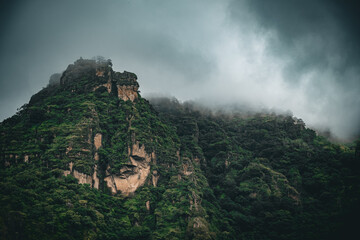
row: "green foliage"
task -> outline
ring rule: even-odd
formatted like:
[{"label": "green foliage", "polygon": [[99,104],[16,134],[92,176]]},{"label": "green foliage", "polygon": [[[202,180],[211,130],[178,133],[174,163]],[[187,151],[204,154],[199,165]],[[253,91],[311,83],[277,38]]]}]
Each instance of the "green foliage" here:
[{"label": "green foliage", "polygon": [[[359,164],[355,159],[355,143],[351,148],[330,143],[324,138],[316,136],[314,131],[305,127],[303,122],[289,116],[273,115],[249,115],[245,117],[240,114],[227,115],[223,114],[214,115],[210,112],[195,105],[187,104],[182,105],[173,100],[162,99],[153,101],[156,108],[160,113],[161,118],[177,128],[177,132],[181,140],[183,150],[204,158],[201,167],[214,193],[215,200],[227,217],[235,234],[229,238],[254,239],[335,239],[350,235],[356,231],[356,227],[351,228],[353,219],[359,214],[360,186]],[[197,145],[202,151],[196,150]],[[352,201],[348,201],[350,194]],[[349,210],[354,207],[354,211]]]},{"label": "green foliage", "polygon": [[77,184],[77,181],[72,176],[60,177],[56,169],[49,171],[50,170],[34,164],[28,165],[23,163],[16,166],[1,170],[1,174],[2,180],[0,186],[1,197],[0,202],[1,206],[0,215],[2,222],[3,236],[7,239],[126,239],[148,239],[150,233],[148,228],[139,226],[135,228],[131,225],[130,219],[131,215],[131,209],[127,209],[128,204],[121,198],[113,197],[91,188],[86,185]]},{"label": "green foliage", "polygon": [[[352,221],[360,212],[360,201],[359,141],[348,146],[331,143],[306,127],[303,122],[290,116],[270,114],[216,114],[189,103],[181,104],[176,100],[164,99],[150,103],[140,96],[134,102],[121,100],[103,85],[107,78],[95,77],[95,65],[105,72],[111,71],[111,61],[81,60],[68,68],[72,73],[71,78],[61,78],[60,84],[51,84],[32,97],[29,104],[23,106],[16,115],[2,122],[0,126],[0,226],[2,239],[328,239],[345,238],[356,230],[356,222]],[[119,175],[121,169],[129,164],[129,149],[136,143],[145,147],[147,153],[155,156],[150,165],[150,173],[144,185],[130,196],[111,195],[104,177]],[[64,177],[64,171],[69,170],[70,163],[79,172],[92,176],[96,164],[100,181],[99,190],[91,188],[88,184],[78,184],[78,180],[70,175]],[[134,84],[137,75],[126,73],[113,73],[126,85]],[[101,133],[102,138],[100,150],[95,149],[94,136]],[[157,184],[153,184],[155,175],[159,177]]]}]

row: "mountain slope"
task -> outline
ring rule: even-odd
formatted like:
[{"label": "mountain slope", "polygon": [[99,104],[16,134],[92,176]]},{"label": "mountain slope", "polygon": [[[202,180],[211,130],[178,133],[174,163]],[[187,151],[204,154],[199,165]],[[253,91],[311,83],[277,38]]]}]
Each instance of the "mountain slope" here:
[{"label": "mountain slope", "polygon": [[201,166],[218,203],[225,212],[237,237],[241,239],[333,239],[350,238],[359,226],[357,219],[359,212],[360,183],[359,173],[360,168],[359,143],[348,146],[333,144],[306,127],[303,121],[287,115],[242,113],[236,111],[231,114],[224,111],[215,112],[193,103],[180,104],[175,100],[158,98],[150,100],[162,119],[176,126],[183,150],[188,149],[203,160]]},{"label": "mountain slope", "polygon": [[79,59],[68,67],[62,75],[53,75],[48,86],[33,96],[28,104],[24,105],[16,115],[2,122],[0,126],[1,139],[0,144],[0,226],[2,239],[222,239],[325,239],[343,237],[356,229],[356,223],[351,219],[359,213],[360,186],[359,175],[359,144],[346,146],[333,144],[306,128],[303,122],[292,117],[269,114],[250,115],[221,113],[217,114],[193,104],[182,104],[170,99],[151,99],[151,104],[139,94],[136,74],[127,72],[121,73],[113,71],[111,61]]},{"label": "mountain slope", "polygon": [[[1,143],[2,209],[1,213],[4,238],[33,238],[56,239],[60,238],[77,239],[90,236],[101,239],[137,238],[147,238],[151,235],[160,239],[172,237],[180,238],[202,236],[208,238],[221,232],[216,224],[209,224],[212,220],[206,213],[200,202],[201,190],[208,188],[206,179],[191,160],[181,158],[179,150],[180,146],[179,139],[172,127],[163,123],[147,101],[140,96],[135,74],[113,72],[110,61],[100,62],[80,59],[68,67],[57,84],[52,84],[32,97],[29,103],[15,116],[1,123]],[[28,199],[25,203],[16,194],[29,194],[35,198]],[[72,184],[77,181],[88,186],[76,186]],[[183,172],[185,164],[191,171]],[[37,220],[40,215],[46,218]],[[54,197],[60,191],[61,196]],[[8,186],[13,186],[19,193]],[[17,205],[17,200],[23,204]]]}]

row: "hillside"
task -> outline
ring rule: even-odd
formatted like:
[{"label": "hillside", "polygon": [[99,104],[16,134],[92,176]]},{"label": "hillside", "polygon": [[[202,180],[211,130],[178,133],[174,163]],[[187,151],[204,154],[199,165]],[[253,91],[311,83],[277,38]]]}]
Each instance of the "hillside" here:
[{"label": "hillside", "polygon": [[90,60],[80,59],[68,66],[62,75],[53,75],[48,86],[35,95],[12,117],[3,121],[0,126],[0,217],[1,239],[330,239],[349,238],[359,225],[354,219],[359,215],[360,185],[360,144],[339,145],[330,142],[305,126],[304,122],[291,116],[270,114],[216,113],[192,103],[181,104],[174,99],[163,98],[147,100],[141,97],[136,74],[114,71],[110,60]]}]

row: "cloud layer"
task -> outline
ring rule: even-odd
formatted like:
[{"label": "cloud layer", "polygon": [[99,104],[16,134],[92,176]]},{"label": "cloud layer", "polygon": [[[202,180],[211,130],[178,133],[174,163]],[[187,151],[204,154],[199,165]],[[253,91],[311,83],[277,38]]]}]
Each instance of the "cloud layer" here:
[{"label": "cloud layer", "polygon": [[37,0],[33,1],[5,2],[2,6],[0,49],[0,119],[9,117],[36,92],[46,85],[51,74],[65,69],[67,65],[81,56],[89,58],[100,54],[113,60],[114,68],[119,71],[125,70],[134,72],[138,75],[143,95],[158,93],[175,96],[182,100],[197,99],[211,104],[226,103],[237,103],[261,109],[266,108],[284,110],[290,110],[310,126],[328,128],[336,135],[342,138],[350,138],[359,134],[360,126],[359,70],[360,56],[357,6],[348,1],[325,0],[311,1],[276,0],[272,1],[248,0],[238,1],[232,0],[220,1],[210,0],[190,1],[160,0],[110,1],[81,0],[75,1],[54,1]]}]

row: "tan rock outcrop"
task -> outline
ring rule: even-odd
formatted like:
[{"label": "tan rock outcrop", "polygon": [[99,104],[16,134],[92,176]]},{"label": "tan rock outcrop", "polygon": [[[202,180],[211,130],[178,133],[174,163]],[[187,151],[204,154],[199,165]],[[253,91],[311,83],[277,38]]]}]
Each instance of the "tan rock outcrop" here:
[{"label": "tan rock outcrop", "polygon": [[145,150],[145,145],[142,145],[140,146],[139,142],[137,142],[132,146],[131,150],[130,157],[136,157],[143,158],[147,161],[145,162],[150,162],[151,158],[151,154],[148,154]]},{"label": "tan rock outcrop", "polygon": [[66,154],[67,155],[72,149],[71,145],[70,147],[69,145],[66,149],[65,155]]},{"label": "tan rock outcrop", "polygon": [[123,99],[121,100],[127,101],[129,100],[133,102],[134,100],[138,98],[138,94],[137,92],[138,88],[134,86],[118,85],[117,86],[118,98]]},{"label": "tan rock outcrop", "polygon": [[72,172],[73,168],[73,162],[70,162],[69,165],[70,172]]},{"label": "tan rock outcrop", "polygon": [[95,189],[99,189],[99,179],[97,175],[97,166],[96,164],[94,168],[93,179],[92,177],[93,182],[93,186]]},{"label": "tan rock outcrop", "polygon": [[142,168],[138,169],[138,172],[125,178],[118,176],[110,176],[103,179],[107,182],[107,186],[111,188],[112,192],[112,193],[116,193],[120,190],[122,194],[126,196],[136,191],[136,189],[144,184],[147,177],[150,171],[150,166],[146,167],[148,168]]},{"label": "tan rock outcrop", "polygon": [[101,133],[97,133],[94,138],[94,145],[96,150],[98,150],[102,145],[102,135]]},{"label": "tan rock outcrop", "polygon": [[97,69],[96,72],[96,76],[101,77],[105,76],[104,75],[104,71]]},{"label": "tan rock outcrop", "polygon": [[94,170],[93,176],[88,175],[84,173],[82,173],[74,169],[73,168],[73,162],[70,162],[69,165],[69,170],[66,170],[63,172],[64,176],[72,175],[77,179],[79,184],[88,184],[92,187],[99,189],[99,179],[97,175],[97,165],[95,165]]},{"label": "tan rock outcrop", "polygon": [[114,194],[120,191],[123,195],[127,196],[131,193],[135,192],[138,188],[144,184],[150,172],[150,163],[152,159],[152,154],[148,154],[145,150],[145,146],[138,143],[140,142],[136,142],[129,150],[129,160],[128,164],[121,168],[118,175],[109,175],[104,179],[113,194]]},{"label": "tan rock outcrop", "polygon": [[88,185],[92,186],[92,177],[86,174],[79,172],[76,170],[73,171],[73,175],[77,180],[78,178],[78,183],[81,184],[90,184]]},{"label": "tan rock outcrop", "polygon": [[158,170],[154,170],[152,176],[152,182],[154,187],[158,186],[157,185],[158,180],[160,176],[159,175],[157,171]]}]

